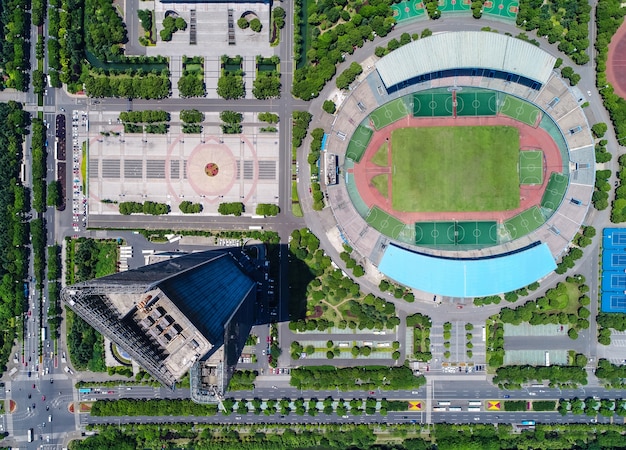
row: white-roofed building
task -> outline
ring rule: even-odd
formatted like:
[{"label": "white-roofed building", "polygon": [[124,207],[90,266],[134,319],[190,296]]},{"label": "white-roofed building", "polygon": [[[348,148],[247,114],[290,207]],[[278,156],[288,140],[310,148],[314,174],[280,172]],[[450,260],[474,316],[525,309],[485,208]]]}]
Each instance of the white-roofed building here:
[{"label": "white-roofed building", "polygon": [[457,75],[485,76],[504,79],[538,89],[547,82],[552,72],[556,58],[530,43],[508,36],[490,32],[481,32],[463,31],[437,34],[408,44],[395,50],[381,59],[376,64],[376,68],[386,88],[390,90],[403,85],[451,75],[445,71],[452,71]]}]

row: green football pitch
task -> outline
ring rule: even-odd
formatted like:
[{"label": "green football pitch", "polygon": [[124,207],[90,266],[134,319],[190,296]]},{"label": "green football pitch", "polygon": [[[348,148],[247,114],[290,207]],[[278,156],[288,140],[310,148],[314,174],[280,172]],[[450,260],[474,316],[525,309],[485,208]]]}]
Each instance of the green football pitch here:
[{"label": "green football pitch", "polygon": [[402,128],[393,131],[391,137],[392,165],[392,206],[396,211],[417,212],[490,211],[510,210],[518,207],[520,199],[518,165],[519,159],[519,133],[515,127],[501,126],[468,126],[464,127],[444,127]]}]

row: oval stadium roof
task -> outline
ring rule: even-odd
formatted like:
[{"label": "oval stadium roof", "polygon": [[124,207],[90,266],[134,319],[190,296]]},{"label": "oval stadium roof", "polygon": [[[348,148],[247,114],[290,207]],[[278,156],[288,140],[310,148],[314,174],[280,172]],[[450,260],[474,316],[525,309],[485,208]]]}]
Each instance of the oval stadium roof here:
[{"label": "oval stadium roof", "polygon": [[518,252],[479,259],[455,259],[439,257],[416,252],[391,244],[386,249],[378,268],[382,273],[404,285],[423,291],[450,297],[481,297],[510,292],[526,286],[546,276],[556,268],[556,264],[548,246],[542,242]]},{"label": "oval stadium roof", "polygon": [[444,70],[463,68],[468,69],[477,68],[498,70],[523,76],[542,84],[546,83],[553,69],[556,58],[530,43],[511,37],[492,32],[481,32],[463,31],[436,34],[407,44],[388,54],[375,64],[384,84],[388,88],[421,75]]}]

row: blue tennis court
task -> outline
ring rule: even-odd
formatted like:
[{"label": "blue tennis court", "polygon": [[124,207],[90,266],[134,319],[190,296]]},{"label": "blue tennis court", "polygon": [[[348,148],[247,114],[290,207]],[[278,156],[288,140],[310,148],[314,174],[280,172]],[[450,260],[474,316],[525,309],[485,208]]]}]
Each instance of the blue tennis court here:
[{"label": "blue tennis court", "polygon": [[622,228],[606,228],[603,232],[602,274],[602,288],[601,311],[606,312],[626,313],[626,229]]},{"label": "blue tennis court", "polygon": [[626,296],[622,295],[623,296],[611,296],[610,300],[611,312],[626,312]]},{"label": "blue tennis court", "polygon": [[626,266],[626,255],[622,254],[614,254],[609,256],[611,256],[611,266],[616,267],[622,267]]},{"label": "blue tennis court", "polygon": [[610,277],[610,283],[612,288],[615,288],[622,289],[626,288],[626,275],[622,274],[611,274]]},{"label": "blue tennis court", "polygon": [[614,232],[613,235],[612,239],[613,245],[626,245],[626,231],[622,232]]}]

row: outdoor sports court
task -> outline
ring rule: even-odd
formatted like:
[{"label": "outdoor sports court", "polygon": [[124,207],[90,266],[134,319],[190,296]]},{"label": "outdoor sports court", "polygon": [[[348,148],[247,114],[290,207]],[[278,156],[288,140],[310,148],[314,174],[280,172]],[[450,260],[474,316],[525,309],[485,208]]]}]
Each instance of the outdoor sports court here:
[{"label": "outdoor sports court", "polygon": [[456,100],[457,104],[456,109],[456,114],[459,116],[494,116],[497,112],[497,92],[470,92],[456,91]]},{"label": "outdoor sports court", "polygon": [[567,189],[568,183],[568,176],[564,174],[553,172],[550,177],[541,202],[541,207],[552,210],[556,210],[560,204]]},{"label": "outdoor sports court", "polygon": [[359,125],[356,129],[351,138],[346,151],[346,158],[349,158],[358,163],[365,152],[373,134],[373,130],[363,125]]},{"label": "outdoor sports court", "polygon": [[417,93],[413,94],[413,117],[443,117],[452,116],[454,111],[452,94],[449,92],[443,92],[439,93]]},{"label": "outdoor sports court", "polygon": [[543,152],[539,150],[533,150],[529,151],[521,151],[519,156],[520,172],[520,185],[541,185],[543,182]]},{"label": "outdoor sports court", "polygon": [[415,237],[412,227],[407,225],[384,211],[375,205],[371,209],[365,219],[367,223],[375,229],[387,236],[401,241],[413,243]]},{"label": "outdoor sports court", "polygon": [[500,113],[531,126],[536,127],[538,124],[542,115],[540,110],[535,106],[527,102],[510,95],[506,95],[500,109]]},{"label": "outdoor sports court", "polygon": [[379,130],[402,118],[407,116],[409,112],[403,98],[399,98],[383,105],[372,112],[369,117],[372,124],[376,130]]},{"label": "outdoor sports court", "polygon": [[423,1],[421,0],[406,0],[391,6],[393,12],[393,16],[397,22],[418,18],[422,16],[425,16],[426,12]]},{"label": "outdoor sports court", "polygon": [[443,12],[461,12],[470,11],[471,7],[471,0],[439,0],[438,5],[439,3],[439,9]]},{"label": "outdoor sports court", "polygon": [[605,228],[603,232],[602,253],[602,295],[601,310],[604,312],[613,312],[626,313],[626,278],[626,229],[614,228]]},{"label": "outdoor sports court", "polygon": [[505,221],[504,226],[510,236],[511,240],[514,240],[532,232],[541,226],[546,221],[537,206],[533,206],[533,207]]},{"label": "outdoor sports court", "polygon": [[497,225],[495,221],[471,222],[459,222],[446,221],[442,222],[415,222],[415,245],[422,245],[434,246],[447,245],[475,245],[482,246],[495,245],[497,242]]},{"label": "outdoor sports court", "polygon": [[515,20],[519,9],[519,2],[516,0],[486,0],[483,5],[483,14],[497,16],[504,19]]}]

